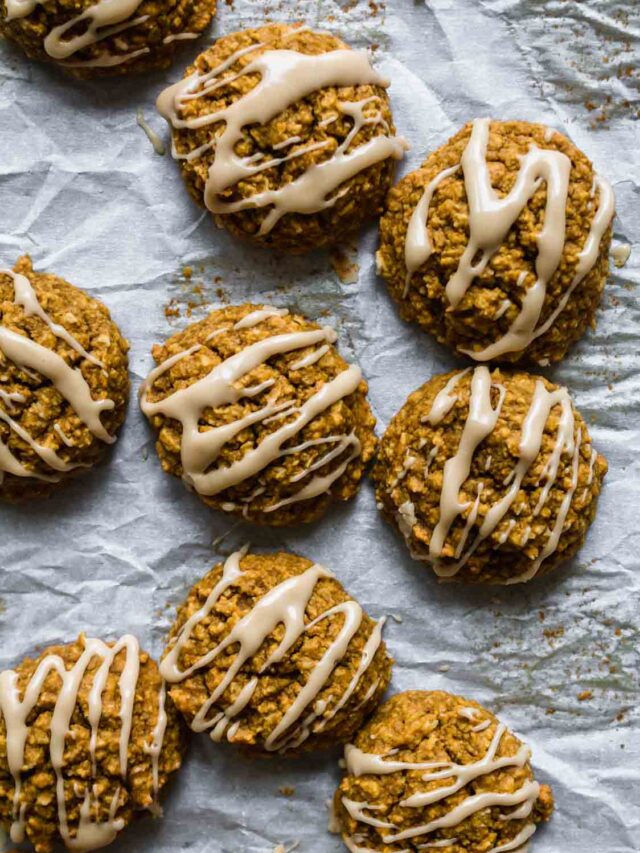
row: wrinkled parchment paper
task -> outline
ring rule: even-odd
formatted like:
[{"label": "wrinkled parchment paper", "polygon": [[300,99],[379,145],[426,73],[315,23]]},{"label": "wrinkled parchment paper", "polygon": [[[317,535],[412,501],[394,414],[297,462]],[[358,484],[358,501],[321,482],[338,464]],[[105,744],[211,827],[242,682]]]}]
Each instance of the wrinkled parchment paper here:
[{"label": "wrinkled parchment paper", "polygon": [[[233,525],[220,514],[214,514],[159,468],[150,431],[137,407],[135,391],[151,364],[150,346],[225,301],[266,301],[317,317],[324,311],[340,331],[341,350],[363,366],[381,432],[410,392],[434,373],[451,369],[455,360],[429,338],[401,322],[374,269],[375,225],[359,241],[357,282],[343,283],[325,252],[291,260],[241,246],[216,227],[187,197],[174,162],[156,155],[135,119],[140,107],[155,130],[167,136],[153,100],[212,36],[271,20],[298,19],[328,29],[360,47],[375,45],[375,63],[392,81],[390,91],[398,129],[413,145],[400,171],[414,168],[467,120],[482,115],[543,121],[570,135],[614,185],[618,202],[614,244],[633,245],[626,267],[613,270],[596,327],[548,377],[568,385],[611,467],[587,544],[569,567],[525,588],[468,589],[438,585],[431,574],[408,557],[405,546],[377,514],[371,485],[313,526],[275,532],[240,523],[223,544],[296,550],[330,567],[373,615],[391,614],[385,637],[396,660],[392,689],[435,688],[461,692],[485,703],[532,744],[538,776],[554,786],[558,813],[531,844],[537,853],[624,853],[640,850],[640,525],[639,441],[640,437],[640,314],[635,300],[640,274],[638,43],[640,27],[633,0],[389,0],[385,3],[362,0],[223,0],[211,34],[183,47],[172,70],[131,80],[77,83],[0,43],[0,266],[7,266],[28,250],[37,268],[57,272],[105,301],[131,344],[132,401],[124,430],[108,465],[68,487],[56,501],[0,510],[0,666],[10,666],[35,648],[74,637],[81,630],[106,638],[132,631],[157,656],[176,606],[192,583],[218,559],[211,543]],[[337,753],[299,761],[251,761],[195,736],[184,768],[169,792],[164,820],[145,819],[113,845],[114,853],[189,851],[272,853],[277,844],[298,841],[301,853],[338,853],[342,843],[327,833],[327,802],[338,779]]]}]

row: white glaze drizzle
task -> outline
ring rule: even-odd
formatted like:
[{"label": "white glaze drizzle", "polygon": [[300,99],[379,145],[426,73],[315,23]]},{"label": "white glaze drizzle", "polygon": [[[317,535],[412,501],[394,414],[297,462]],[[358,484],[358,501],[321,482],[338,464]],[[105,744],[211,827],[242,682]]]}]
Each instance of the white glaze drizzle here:
[{"label": "white glaze drizzle", "polygon": [[[374,71],[366,54],[346,49],[315,55],[309,55],[286,49],[267,50],[252,60],[241,70],[226,77],[222,75],[246,54],[262,49],[266,45],[259,43],[238,50],[212,70],[202,74],[197,72],[166,89],[158,98],[157,109],[173,129],[196,129],[224,122],[224,129],[216,138],[185,155],[178,154],[173,141],[173,156],[177,159],[197,159],[210,150],[214,151],[204,192],[204,203],[212,213],[222,214],[257,208],[272,207],[261,223],[260,234],[269,233],[285,213],[312,214],[333,206],[341,195],[340,186],[361,171],[389,157],[400,160],[408,145],[401,137],[377,136],[349,150],[362,126],[379,123],[387,131],[380,113],[366,117],[363,108],[375,98],[339,103],[341,113],[352,118],[354,126],[329,159],[313,164],[294,180],[277,189],[260,191],[247,198],[231,202],[222,201],[220,194],[241,181],[287,161],[327,146],[330,140],[304,146],[280,157],[268,158],[258,154],[243,158],[234,150],[243,137],[244,128],[253,124],[264,125],[296,102],[325,87],[334,86],[343,87],[369,84],[385,87],[389,84]],[[260,80],[256,86],[227,107],[198,117],[183,119],[180,114],[186,103],[250,74],[259,74]]]},{"label": "white glaze drizzle", "polygon": [[[62,62],[85,48],[148,20],[148,15],[132,18],[143,0],[98,0],[94,4],[65,22],[53,28],[44,38],[44,50],[53,59]],[[107,67],[125,62],[141,54],[150,52],[147,47],[124,55],[105,55],[86,61],[66,64],[77,66]],[[43,0],[6,0],[6,21],[28,17]],[[69,36],[81,23],[85,25],[80,33]]]},{"label": "white glaze drizzle", "polygon": [[167,45],[172,43],[176,41],[189,40],[193,40],[199,38],[200,33],[186,32],[180,32],[182,33],[171,34],[163,38],[163,44]]},{"label": "white glaze drizzle", "polygon": [[[84,648],[78,659],[69,670],[60,656],[50,653],[42,659],[20,697],[18,672],[11,670],[0,672],[0,710],[6,726],[7,761],[14,784],[13,813],[10,834],[13,843],[21,843],[25,838],[26,804],[21,802],[22,774],[29,731],[28,718],[37,704],[49,675],[55,671],[60,681],[50,724],[49,756],[56,778],[56,795],[59,833],[67,848],[79,853],[100,848],[110,843],[124,826],[124,820],[116,818],[121,790],[119,785],[111,801],[109,820],[102,822],[92,821],[91,812],[95,801],[94,782],[96,777],[97,741],[103,706],[102,696],[114,661],[121,653],[126,656],[118,681],[120,704],[119,768],[123,784],[127,778],[128,755],[136,687],[139,674],[139,645],[134,636],[124,635],[111,646],[96,638],[83,638]],[[78,703],[79,691],[91,662],[97,658],[101,664],[93,671],[88,697],[88,718],[91,728],[89,751],[92,775],[86,786],[80,812],[80,818],[74,834],[68,824],[64,770],[65,739],[71,735],[71,720]],[[166,721],[159,721],[165,706],[162,698],[154,735],[154,751],[152,760],[156,762],[161,749]],[[158,774],[154,770],[154,792]]]},{"label": "white glaze drizzle", "polygon": [[20,477],[34,477],[42,481],[52,483],[59,482],[61,475],[36,473],[24,466],[14,455],[6,443],[0,438],[0,484],[2,483],[6,474],[10,474]]},{"label": "white glaze drizzle", "polygon": [[[459,708],[458,715],[471,722],[476,722],[481,713],[474,707]],[[485,730],[491,726],[491,718],[486,718],[472,727],[471,732],[480,732]]]},{"label": "white glaze drizzle", "polygon": [[[379,853],[379,851],[372,849],[374,848],[360,846],[363,839],[356,836],[351,837],[343,834],[342,839],[350,853]],[[397,853],[411,853],[411,851],[405,848],[405,849],[397,851]]]},{"label": "white glaze drizzle", "polygon": [[508,310],[512,303],[509,299],[506,298],[501,301],[495,314],[493,319],[499,319]]},{"label": "white glaze drizzle", "polygon": [[74,445],[73,441],[69,438],[57,422],[53,427],[54,430],[59,436],[65,446],[69,447],[73,447]]},{"label": "white glaze drizzle", "polygon": [[462,378],[470,372],[471,368],[468,368],[456,374],[449,379],[444,387],[436,396],[429,412],[426,416],[422,418],[422,422],[427,422],[433,425],[440,423],[448,413],[452,410],[458,399],[455,389]]},{"label": "white glaze drizzle", "polygon": [[533,561],[529,570],[521,575],[510,579],[505,583],[510,584],[528,581],[537,574],[543,561],[556,551],[564,528],[564,524],[576,489],[578,480],[581,439],[581,428],[577,432],[577,437],[571,446],[573,451],[572,468],[572,478],[570,486],[565,492],[552,529],[549,531],[546,543],[537,558]]},{"label": "white glaze drizzle", "polygon": [[[500,413],[506,392],[502,386],[494,386],[488,368],[480,367],[474,370],[471,382],[471,395],[469,405],[469,412],[456,454],[445,462],[440,503],[440,517],[431,537],[429,551],[430,559],[436,564],[442,552],[449,531],[455,519],[469,504],[459,502],[460,489],[469,475],[474,452],[480,444],[494,429]],[[494,409],[491,402],[491,392],[494,387],[498,389],[498,400]],[[442,576],[447,576],[449,569],[440,566],[438,573]]]},{"label": "white glaze drizzle", "polygon": [[[326,327],[316,330],[272,335],[247,346],[215,367],[205,377],[157,402],[150,402],[147,395],[157,378],[183,358],[198,351],[199,344],[169,358],[150,372],[141,389],[140,405],[147,418],[160,413],[182,423],[181,458],[185,481],[203,495],[215,495],[256,475],[277,459],[320,443],[335,443],[335,447],[291,480],[292,484],[310,476],[309,481],[292,495],[265,508],[267,513],[292,503],[313,498],[328,491],[346,470],[349,463],[360,454],[361,444],[355,433],[331,436],[318,440],[309,440],[293,448],[283,448],[284,444],[295,436],[318,415],[335,403],[356,391],[363,375],[358,367],[351,365],[325,384],[299,407],[291,401],[280,402],[268,400],[264,406],[240,419],[202,432],[198,425],[204,408],[233,404],[244,397],[255,396],[271,387],[273,380],[248,388],[237,388],[236,383],[258,366],[275,356],[312,346],[332,344],[337,336],[333,329]],[[228,467],[215,467],[215,463],[225,443],[251,424],[268,422],[277,416],[296,417],[263,438],[259,445]],[[235,324],[234,329],[247,329],[273,316],[283,316],[283,310],[267,306],[253,312]],[[322,476],[313,472],[348,452],[347,456],[335,469]]]},{"label": "white glaze drizzle", "polygon": [[[345,747],[345,760],[347,771],[352,777],[384,775],[407,771],[427,771],[422,778],[427,783],[450,779],[448,784],[413,794],[400,802],[400,807],[421,809],[440,803],[448,797],[457,793],[475,780],[504,768],[524,768],[530,759],[531,751],[525,744],[521,745],[515,755],[498,757],[497,752],[507,728],[502,724],[498,724],[486,754],[476,762],[462,765],[451,762],[408,762],[396,760],[387,756],[365,752],[351,744]],[[526,819],[531,813],[540,792],[540,786],[536,781],[526,780],[514,793],[491,792],[471,794],[443,815],[425,824],[400,830],[392,823],[382,820],[367,813],[381,808],[366,802],[358,803],[343,797],[342,804],[354,820],[376,828],[392,830],[381,838],[386,845],[423,837],[439,830],[453,828],[479,811],[498,806],[517,806],[516,810],[500,818],[507,821]],[[535,831],[535,824],[529,822],[513,840],[505,845],[492,848],[489,853],[519,849]],[[451,839],[431,843],[431,847],[442,846],[455,842]],[[418,849],[428,849],[428,843]]]},{"label": "white glaze drizzle", "polygon": [[104,370],[104,363],[88,352],[72,334],[63,326],[54,322],[41,305],[34,289],[28,277],[8,269],[0,269],[0,275],[7,275],[12,279],[14,287],[14,303],[23,308],[25,316],[36,316],[46,324],[56,337],[60,338],[85,359],[96,366]]},{"label": "white glaze drizzle", "polygon": [[312,365],[317,362],[329,351],[330,347],[327,343],[315,349],[310,353],[294,363],[290,367],[291,370],[299,370]]},{"label": "white glaze drizzle", "polygon": [[[572,403],[567,389],[562,387],[550,392],[541,380],[537,380],[533,396],[522,425],[518,461],[503,483],[508,488],[503,497],[488,508],[470,546],[464,550],[468,535],[476,523],[483,485],[479,485],[476,501],[461,503],[458,498],[461,488],[469,475],[473,456],[479,445],[492,431],[497,421],[505,393],[501,388],[496,410],[491,407],[490,396],[491,383],[488,368],[481,366],[475,368],[471,384],[469,412],[456,454],[445,462],[440,503],[440,516],[430,543],[429,556],[413,551],[414,558],[430,561],[439,577],[450,578],[456,575],[483,541],[496,532],[511,509],[515,517],[519,514],[519,507],[513,507],[525,477],[540,454],[545,427],[553,409],[560,406],[554,445],[539,477],[540,494],[533,511],[534,520],[540,515],[558,478],[559,467],[563,455],[572,455],[572,482],[563,497],[552,528],[548,530],[545,544],[527,572],[504,582],[508,584],[524,582],[537,574],[543,561],[556,551],[577,484],[582,434],[579,429],[574,440],[575,422]],[[440,424],[457,401],[456,386],[466,371],[454,375],[436,396],[429,413],[421,420],[435,426]],[[455,552],[455,562],[445,566],[441,559],[447,536],[455,519],[468,509],[465,527]],[[412,504],[412,523],[407,524],[406,512],[398,522],[402,535],[410,542],[412,527],[417,521]],[[517,522],[511,517],[497,538],[499,545],[506,542]],[[591,451],[588,486],[592,480],[597,453],[592,447]],[[520,544],[524,546],[533,534],[533,527],[524,528]],[[424,473],[425,479],[430,471],[427,465]]]},{"label": "white glaze drizzle", "polygon": [[433,252],[433,248],[426,223],[429,209],[433,195],[437,187],[448,177],[456,172],[461,166],[455,165],[438,173],[427,185],[410,219],[405,242],[405,264],[407,271],[403,296],[407,296],[413,274],[426,262]]},{"label": "white glaze drizzle", "polygon": [[[75,468],[82,467],[82,463],[67,463],[52,449],[35,441],[29,433],[17,422],[6,413],[0,409],[0,420],[6,423],[15,434],[31,447],[45,464],[54,471],[67,472]],[[31,474],[31,476],[37,477],[37,474]]]},{"label": "white glaze drizzle", "polygon": [[244,685],[233,702],[210,719],[209,714],[235,680],[245,663],[252,658],[279,624],[284,625],[284,637],[260,670],[260,674],[284,658],[303,634],[325,619],[337,616],[343,617],[341,628],[320,659],[309,673],[306,681],[281,719],[265,740],[266,750],[282,752],[298,746],[313,733],[321,732],[327,724],[345,705],[358,688],[359,683],[371,664],[380,645],[384,618],[376,623],[363,648],[358,666],[345,690],[328,708],[326,701],[318,702],[317,697],[327,685],[334,669],[345,656],[352,640],[361,626],[364,611],[356,601],[349,600],[329,608],[312,621],[305,622],[306,610],[319,579],[334,577],[327,569],[315,564],[302,573],[291,577],[269,590],[217,645],[185,671],[179,665],[180,654],[199,624],[209,615],[225,591],[237,583],[242,576],[241,561],[247,551],[247,547],[231,555],[225,562],[221,578],[212,590],[203,606],[187,620],[160,666],[161,675],[170,684],[179,683],[210,664],[221,654],[237,645],[237,651],[224,677],[197,712],[190,725],[197,732],[209,730],[213,740],[220,740],[226,735],[231,741],[241,722],[237,719],[235,729],[227,729],[230,723],[239,716],[250,701],[258,685],[259,677],[253,677]]},{"label": "white glaze drizzle", "polygon": [[158,707],[156,721],[152,734],[150,743],[144,745],[144,749],[145,753],[151,756],[152,770],[153,800],[152,805],[148,808],[155,816],[162,816],[162,810],[159,801],[160,786],[159,783],[159,762],[167,726],[168,720],[166,709],[166,684],[163,679],[158,696]]},{"label": "white glaze drizzle", "polygon": [[0,400],[5,406],[9,412],[15,412],[15,403],[22,403],[26,402],[26,397],[22,394],[18,392],[7,392],[1,389],[0,390]]},{"label": "white glaze drizzle", "polygon": [[[508,195],[502,197],[493,189],[486,154],[491,120],[484,118],[474,120],[471,135],[461,160],[469,209],[469,239],[456,270],[447,283],[446,292],[450,310],[456,309],[477,276],[481,274],[504,241],[509,231],[542,182],[546,183],[547,191],[544,224],[537,237],[536,280],[526,291],[519,312],[507,331],[494,342],[480,351],[463,350],[476,361],[489,361],[510,352],[522,351],[552,326],[575,290],[596,263],[602,238],[615,212],[615,202],[612,188],[604,179],[595,176],[593,189],[599,192],[598,205],[572,279],[555,308],[544,322],[540,321],[549,282],[559,266],[565,246],[565,221],[571,161],[563,152],[531,146],[523,157],[516,180]],[[427,259],[432,251],[427,225],[431,197],[439,183],[454,172],[456,166],[441,171],[430,183],[410,220],[405,243],[405,261],[407,269],[406,294],[413,274]]]},{"label": "white glaze drizzle", "polygon": [[139,108],[136,113],[136,124],[142,129],[152,146],[155,153],[162,157],[166,153],[166,149],[164,143],[157,134],[151,127],[145,118],[142,108]]},{"label": "white glaze drizzle", "polygon": [[[80,419],[95,436],[107,444],[116,440],[105,429],[100,420],[101,412],[113,409],[114,405],[111,399],[93,400],[89,386],[80,370],[67,364],[61,356],[27,337],[0,325],[0,353],[30,375],[39,380],[41,375],[51,381],[56,389],[70,404]],[[27,277],[8,269],[0,269],[0,275],[7,275],[12,279],[14,287],[14,303],[23,309],[25,316],[34,316],[46,324],[52,333],[93,365],[104,370],[104,364],[89,353],[67,329],[52,320],[40,303],[34,288]],[[8,414],[0,409],[0,419],[8,425],[10,429],[31,447],[48,467],[59,472],[67,472],[83,465],[67,463],[58,456],[53,449],[39,443]],[[0,440],[0,483],[6,473],[22,477],[29,477],[47,482],[57,482],[60,476],[44,474],[28,468],[18,461],[7,445]],[[25,395],[1,391],[0,400],[10,412],[14,409],[13,403],[25,403]],[[71,446],[57,424],[53,427],[65,445]]]},{"label": "white glaze drizzle", "polygon": [[240,330],[254,327],[270,317],[281,317],[285,316],[289,313],[287,309],[279,308],[272,306],[266,305],[261,308],[254,311],[235,323],[233,327],[236,330]]}]

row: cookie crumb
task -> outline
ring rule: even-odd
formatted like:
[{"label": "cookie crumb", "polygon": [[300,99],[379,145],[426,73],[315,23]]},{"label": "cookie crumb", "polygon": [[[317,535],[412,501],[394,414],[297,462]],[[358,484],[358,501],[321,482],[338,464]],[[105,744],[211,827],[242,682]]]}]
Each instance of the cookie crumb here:
[{"label": "cookie crumb", "polygon": [[280,794],[287,797],[292,797],[295,793],[295,787],[288,785],[284,785],[279,788]]}]

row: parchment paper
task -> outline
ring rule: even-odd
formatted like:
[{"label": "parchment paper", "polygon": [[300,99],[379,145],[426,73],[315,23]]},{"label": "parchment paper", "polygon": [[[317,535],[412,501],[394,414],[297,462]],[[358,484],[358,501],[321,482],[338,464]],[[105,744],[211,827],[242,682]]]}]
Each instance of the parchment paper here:
[{"label": "parchment paper", "polygon": [[[149,429],[137,407],[136,389],[151,365],[150,346],[226,300],[275,303],[317,317],[325,310],[339,329],[341,350],[363,366],[381,432],[409,393],[434,373],[451,369],[455,360],[427,336],[402,323],[374,269],[375,225],[360,239],[358,282],[343,284],[325,252],[291,260],[241,246],[217,228],[186,196],[175,162],[157,156],[135,120],[138,107],[158,132],[167,134],[153,107],[156,96],[214,36],[271,20],[297,19],[334,31],[358,47],[375,46],[375,64],[389,77],[397,127],[413,145],[399,172],[414,168],[468,119],[482,115],[543,121],[570,135],[614,185],[617,198],[616,242],[634,246],[625,268],[613,270],[596,328],[549,377],[568,385],[610,467],[596,521],[579,556],[566,569],[524,588],[469,589],[437,585],[431,573],[409,558],[404,545],[377,514],[371,484],[315,525],[278,532],[240,524],[223,545],[295,550],[331,568],[374,616],[391,613],[385,636],[396,661],[392,689],[434,688],[460,692],[485,703],[533,745],[537,774],[554,786],[558,813],[531,845],[537,853],[617,853],[640,850],[639,567],[640,316],[635,298],[640,277],[638,41],[640,28],[635,0],[433,0],[371,0],[222,0],[211,34],[184,46],[172,70],[130,80],[78,83],[0,43],[0,266],[29,251],[38,269],[54,271],[103,299],[131,343],[132,400],[126,425],[108,464],[72,485],[53,501],[0,511],[0,667],[10,666],[36,648],[87,633],[109,638],[131,631],[157,656],[176,606],[192,583],[218,559],[210,543],[232,526],[160,470]],[[169,792],[164,820],[145,819],[113,845],[114,852],[222,851],[271,853],[278,843],[299,842],[302,853],[338,853],[342,843],[327,833],[326,803],[339,777],[336,753],[300,761],[252,762],[202,736],[194,738],[185,767]],[[191,281],[181,274],[185,264],[194,268]],[[282,785],[296,789],[291,797],[280,794]]]}]

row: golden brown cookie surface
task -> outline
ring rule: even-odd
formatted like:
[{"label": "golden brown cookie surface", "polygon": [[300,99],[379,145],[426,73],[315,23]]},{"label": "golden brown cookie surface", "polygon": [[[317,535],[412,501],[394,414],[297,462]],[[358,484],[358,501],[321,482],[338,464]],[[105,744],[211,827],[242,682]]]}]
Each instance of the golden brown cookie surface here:
[{"label": "golden brown cookie surface", "polygon": [[13,501],[48,495],[60,484],[94,465],[103,458],[123,422],[129,390],[127,344],[102,303],[55,275],[34,272],[29,257],[22,257],[12,271],[0,271],[0,497]]},{"label": "golden brown cookie surface", "polygon": [[238,236],[277,250],[299,252],[341,241],[379,211],[392,180],[396,160],[401,157],[406,143],[396,137],[384,80],[376,74],[365,54],[350,50],[339,38],[300,26],[273,24],[261,28],[236,32],[219,39],[186,70],[185,79],[164,92],[158,100],[159,109],[172,126],[174,144],[185,183],[193,199],[211,209],[218,224]]},{"label": "golden brown cookie surface", "polygon": [[490,121],[481,119],[469,124],[427,158],[421,168],[404,177],[388,196],[386,213],[381,220],[378,266],[404,319],[416,322],[449,347],[476,360],[525,361],[542,364],[559,360],[593,324],[609,269],[608,259],[614,203],[611,186],[596,174],[590,160],[563,135],[544,126],[520,121]]},{"label": "golden brown cookie surface", "polygon": [[473,583],[517,583],[546,573],[574,555],[583,542],[593,518],[607,463],[593,448],[585,422],[573,406],[567,390],[531,373],[490,370],[484,366],[435,377],[409,396],[401,411],[393,418],[383,438],[373,474],[379,508],[404,537],[413,556],[430,564],[439,577]]},{"label": "golden brown cookie surface", "polygon": [[248,304],[217,309],[201,322],[193,324],[153,350],[158,367],[149,375],[141,394],[141,407],[158,433],[157,449],[164,470],[184,479],[209,506],[261,523],[277,526],[310,521],[320,517],[334,500],[346,500],[354,496],[377,443],[373,431],[375,421],[366,398],[367,386],[358,367],[346,363],[334,348],[335,332],[282,309]]},{"label": "golden brown cookie surface", "polygon": [[197,37],[207,27],[215,13],[216,0],[48,0],[44,3],[33,0],[0,0],[0,33],[21,47],[30,58],[55,63],[76,77],[85,78],[130,74],[169,66],[179,41]]},{"label": "golden brown cookie surface", "polygon": [[[108,844],[144,809],[159,814],[159,796],[170,775],[180,767],[184,746],[183,732],[178,714],[166,693],[156,665],[129,634],[112,644],[82,635],[76,642],[47,648],[35,659],[26,659],[14,669],[0,674],[0,820],[15,842],[27,839],[38,853],[50,853],[59,841],[72,849],[92,849]],[[27,727],[24,746],[21,741],[24,723]]]},{"label": "golden brown cookie surface", "polygon": [[536,783],[529,761],[531,751],[489,712],[476,702],[442,692],[412,691],[395,695],[378,710],[345,751],[346,773],[334,797],[335,816],[345,844],[352,853],[367,851],[395,853],[436,848],[447,853],[485,853],[521,849],[533,835],[539,822],[549,820],[554,806],[550,787]]},{"label": "golden brown cookie surface", "polygon": [[262,754],[293,754],[349,741],[382,696],[390,678],[391,662],[381,637],[383,622],[375,623],[348,594],[330,572],[302,557],[286,553],[254,555],[237,552],[195,584],[179,610],[161,666],[175,704],[195,731],[207,731],[214,741],[224,740]]}]

